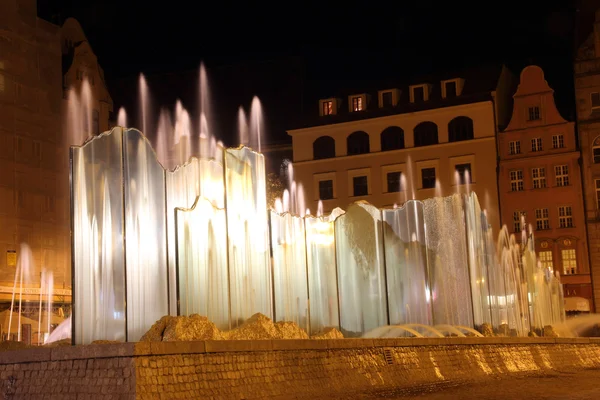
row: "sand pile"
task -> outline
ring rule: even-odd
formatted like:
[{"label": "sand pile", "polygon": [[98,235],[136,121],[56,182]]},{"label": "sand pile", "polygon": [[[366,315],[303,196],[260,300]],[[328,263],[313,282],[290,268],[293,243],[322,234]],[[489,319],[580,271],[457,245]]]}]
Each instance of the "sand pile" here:
[{"label": "sand pile", "polygon": [[344,337],[343,335],[338,329],[334,328],[326,328],[322,331],[310,337],[313,339],[343,339]]}]

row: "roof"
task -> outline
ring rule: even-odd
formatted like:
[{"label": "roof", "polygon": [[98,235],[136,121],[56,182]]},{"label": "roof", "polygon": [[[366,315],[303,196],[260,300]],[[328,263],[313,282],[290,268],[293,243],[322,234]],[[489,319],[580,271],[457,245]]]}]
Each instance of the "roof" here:
[{"label": "roof", "polygon": [[[504,65],[500,63],[469,68],[453,71],[440,71],[439,73],[409,77],[410,78],[382,81],[373,81],[344,90],[339,90],[336,94],[324,92],[319,97],[314,99],[314,107],[310,107],[307,115],[295,126],[288,127],[291,130],[354,121],[452,106],[457,105],[492,100],[492,94],[497,88]],[[440,82],[461,77],[464,81],[464,86],[460,96],[452,98],[442,98]],[[396,106],[388,108],[378,108],[378,91],[395,88],[400,89],[400,97]],[[432,86],[428,101],[420,103],[410,103],[409,96],[409,86],[429,83]],[[366,110],[359,112],[348,112],[348,96],[367,93],[371,98]],[[337,98],[342,101],[338,105],[337,115],[319,116],[318,99]]]}]

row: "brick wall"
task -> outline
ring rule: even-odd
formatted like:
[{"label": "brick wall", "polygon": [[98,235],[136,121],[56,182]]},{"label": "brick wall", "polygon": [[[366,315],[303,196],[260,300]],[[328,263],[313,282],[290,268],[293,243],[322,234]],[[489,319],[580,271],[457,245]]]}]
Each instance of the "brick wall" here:
[{"label": "brick wall", "polygon": [[0,353],[1,395],[8,399],[67,399],[202,398],[206,397],[248,399],[303,397],[322,398],[335,394],[349,394],[394,388],[409,388],[482,380],[513,374],[542,374],[552,370],[571,370],[600,367],[600,339],[504,338],[453,338],[449,339],[372,339],[227,341],[132,343],[33,349]]}]

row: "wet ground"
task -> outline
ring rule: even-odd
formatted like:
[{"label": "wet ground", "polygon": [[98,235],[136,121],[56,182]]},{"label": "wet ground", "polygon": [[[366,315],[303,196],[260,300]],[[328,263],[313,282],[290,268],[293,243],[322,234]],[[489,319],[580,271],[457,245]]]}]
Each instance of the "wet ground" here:
[{"label": "wet ground", "polygon": [[472,400],[568,400],[600,400],[600,370],[586,370],[575,372],[558,372],[550,375],[499,379],[494,380],[483,383],[472,383],[461,385],[449,385],[419,388],[409,391],[405,389],[361,394],[339,397],[327,397],[332,400],[369,399],[418,400],[444,400],[449,399]]}]

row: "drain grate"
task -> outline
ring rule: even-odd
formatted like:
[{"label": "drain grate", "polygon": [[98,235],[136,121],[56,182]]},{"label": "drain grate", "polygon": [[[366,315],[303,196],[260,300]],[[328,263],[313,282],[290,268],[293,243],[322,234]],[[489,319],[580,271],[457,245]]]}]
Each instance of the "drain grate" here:
[{"label": "drain grate", "polygon": [[383,351],[385,360],[388,365],[393,365],[394,363],[394,358],[390,349],[385,349]]}]

